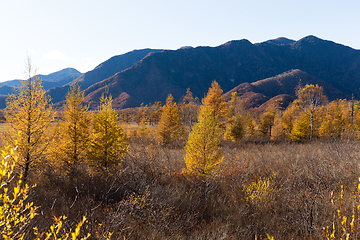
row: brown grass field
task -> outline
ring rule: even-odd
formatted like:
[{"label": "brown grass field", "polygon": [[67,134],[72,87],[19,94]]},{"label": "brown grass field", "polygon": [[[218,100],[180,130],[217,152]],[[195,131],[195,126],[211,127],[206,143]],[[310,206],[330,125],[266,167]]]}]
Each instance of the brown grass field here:
[{"label": "brown grass field", "polygon": [[[37,184],[31,190],[29,201],[33,201],[35,206],[41,206],[35,219],[27,229],[27,239],[33,239],[32,227],[37,226],[40,231],[46,231],[53,222],[54,217],[66,215],[65,228],[70,229],[78,223],[82,216],[86,216],[87,221],[82,228],[82,233],[91,233],[90,239],[105,239],[109,232],[113,233],[111,239],[268,239],[268,235],[278,239],[348,239],[358,239],[360,232],[360,210],[359,167],[360,143],[356,140],[316,141],[300,143],[263,141],[259,142],[243,141],[239,142],[223,141],[221,145],[224,151],[223,162],[220,172],[214,177],[195,176],[185,172],[186,166],[184,160],[184,139],[173,145],[164,147],[157,144],[153,138],[135,138],[138,125],[123,127],[130,138],[130,147],[119,166],[106,170],[95,170],[86,163],[80,164],[70,172],[66,172],[45,157],[33,170],[30,177],[30,184]],[[155,127],[149,126],[148,136],[153,136]]]},{"label": "brown grass field", "polygon": [[[355,141],[335,141],[303,143],[299,144],[284,142],[277,143],[223,142],[224,156],[222,169],[218,176],[213,178],[198,177],[182,173],[185,168],[183,146],[162,147],[149,140],[136,139],[131,142],[129,151],[124,158],[121,165],[106,172],[92,170],[85,164],[78,167],[71,177],[44,164],[33,176],[33,181],[37,183],[37,187],[33,189],[30,198],[40,209],[41,214],[36,218],[36,224],[46,230],[54,216],[67,215],[67,226],[73,226],[84,214],[89,221],[83,226],[82,231],[91,233],[92,239],[103,239],[107,232],[113,232],[112,239],[267,239],[267,234],[277,239],[325,239],[332,234],[338,239],[344,234],[350,234],[352,240],[358,238],[360,217],[357,207],[360,203],[358,188],[360,144]],[[347,221],[343,222],[345,216]]]}]

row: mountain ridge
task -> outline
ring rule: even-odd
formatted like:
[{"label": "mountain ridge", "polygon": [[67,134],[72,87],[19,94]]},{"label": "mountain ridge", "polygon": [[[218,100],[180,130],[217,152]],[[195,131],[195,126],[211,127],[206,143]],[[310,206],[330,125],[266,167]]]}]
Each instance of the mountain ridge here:
[{"label": "mountain ridge", "polygon": [[[107,88],[115,100],[120,94],[125,93],[132,98],[132,102],[148,104],[157,101],[165,101],[167,95],[171,93],[175,100],[179,100],[185,93],[188,86],[195,96],[203,98],[213,80],[217,80],[225,93],[240,84],[247,82],[254,82],[281,74],[292,69],[299,69],[331,85],[343,93],[342,97],[347,97],[354,93],[359,97],[360,91],[354,92],[354,89],[359,89],[360,83],[353,81],[360,73],[360,51],[351,48],[340,44],[318,38],[310,35],[290,44],[275,44],[268,42],[253,44],[246,39],[230,41],[216,47],[199,47],[186,49],[168,50],[149,55],[130,68],[91,86],[85,90],[86,96],[85,101],[97,106],[97,99]],[[127,104],[126,99],[122,98],[123,102],[115,107],[134,107],[133,104]],[[334,99],[340,96],[329,92],[329,98]]]},{"label": "mountain ridge", "polygon": [[53,99],[54,103],[57,103],[65,100],[66,94],[70,87],[71,83],[75,82],[75,81],[79,83],[82,89],[86,89],[93,84],[102,80],[110,77],[117,73],[129,68],[138,62],[147,55],[152,52],[156,52],[163,51],[162,49],[153,49],[147,48],[145,49],[135,50],[128,52],[124,54],[114,56],[103,62],[97,66],[93,69],[83,74],[77,78],[73,81],[63,86],[51,89],[48,92]]},{"label": "mountain ridge", "polygon": [[[108,92],[113,96],[115,108],[138,107],[141,103],[148,104],[158,101],[165,102],[167,95],[172,94],[175,101],[179,101],[188,88],[199,98],[204,97],[213,80],[217,81],[225,93],[242,84],[251,90],[243,92],[248,97],[250,102],[257,102],[253,107],[258,107],[265,102],[277,96],[283,95],[294,97],[294,84],[301,78],[307,79],[311,82],[321,84],[327,92],[329,99],[346,98],[354,94],[355,98],[360,98],[360,67],[360,51],[334,42],[309,35],[297,41],[285,38],[279,38],[253,44],[249,40],[243,39],[230,41],[215,47],[202,46],[194,47],[185,47],[174,50],[149,49],[137,50],[121,55],[115,56],[100,64],[92,70],[83,74],[76,79],[80,84],[85,93],[85,103],[90,103],[91,108],[96,108],[99,104],[99,98],[103,93]],[[55,106],[62,104],[71,82],[61,87],[52,88],[47,91],[51,96]],[[278,85],[282,75],[290,71],[297,71],[302,77],[294,77],[288,82],[283,82],[284,86]],[[132,61],[129,55],[137,55]],[[124,66],[124,60],[128,65]]]}]

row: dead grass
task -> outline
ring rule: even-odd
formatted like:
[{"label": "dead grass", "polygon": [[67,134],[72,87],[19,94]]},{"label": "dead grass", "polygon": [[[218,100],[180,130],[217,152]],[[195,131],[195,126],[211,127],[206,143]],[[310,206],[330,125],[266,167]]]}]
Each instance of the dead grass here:
[{"label": "dead grass", "polygon": [[[70,181],[70,177],[59,174],[53,169],[44,167],[37,179],[38,185],[31,198],[38,205],[43,206],[36,222],[45,229],[53,216],[68,215],[67,226],[75,223],[85,214],[89,221],[82,230],[91,233],[94,239],[99,239],[101,234],[109,231],[114,232],[113,239],[200,239],[265,239],[267,233],[278,239],[323,239],[323,227],[331,226],[341,202],[342,215],[352,216],[360,199],[353,198],[357,185],[359,174],[359,144],[355,142],[338,141],[303,143],[224,143],[224,161],[223,168],[219,176],[211,179],[183,174],[184,164],[184,151],[181,145],[169,147],[161,147],[151,140],[137,140],[131,142],[131,146],[120,167],[107,172],[99,171],[90,171],[86,164],[79,166],[74,173],[75,181]],[[268,188],[258,188],[249,201],[249,193],[245,190],[251,186],[260,182],[268,182]],[[341,184],[344,189],[344,199],[340,199]]]}]

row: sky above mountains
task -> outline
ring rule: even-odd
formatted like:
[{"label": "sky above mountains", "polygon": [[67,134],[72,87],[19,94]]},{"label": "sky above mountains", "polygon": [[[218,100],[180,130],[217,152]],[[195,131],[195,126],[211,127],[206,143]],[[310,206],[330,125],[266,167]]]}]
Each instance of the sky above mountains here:
[{"label": "sky above mountains", "polygon": [[0,28],[2,32],[0,40],[0,81],[24,78],[25,61],[28,54],[40,74],[48,74],[70,66],[82,72],[89,71],[110,57],[128,52],[134,49],[150,48],[161,49],[177,49],[183,46],[216,46],[231,40],[246,38],[253,43],[264,41],[282,36],[296,40],[308,35],[312,35],[346,45],[356,49],[360,49],[359,13],[360,1],[309,0],[297,1],[275,0],[256,0],[252,1],[234,0],[211,1],[195,0],[170,1],[162,0],[147,1],[143,0],[132,1],[124,0],[114,1],[110,0],[96,1],[91,0],[61,1],[20,0],[16,1],[0,0]]}]

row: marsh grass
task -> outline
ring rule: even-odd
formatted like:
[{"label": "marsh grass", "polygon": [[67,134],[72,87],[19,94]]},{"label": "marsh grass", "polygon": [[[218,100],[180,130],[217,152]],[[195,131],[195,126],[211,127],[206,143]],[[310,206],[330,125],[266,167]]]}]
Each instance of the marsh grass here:
[{"label": "marsh grass", "polygon": [[[74,173],[76,181],[70,181],[69,177],[49,166],[44,166],[37,176],[32,176],[38,186],[30,196],[35,205],[43,207],[36,221],[39,228],[46,229],[54,216],[68,215],[64,223],[67,227],[74,224],[84,215],[89,221],[83,225],[83,231],[91,233],[92,239],[105,239],[107,232],[113,232],[112,239],[181,239],[266,239],[268,234],[276,239],[326,239],[326,229],[329,237],[333,233],[332,226],[336,226],[335,238],[341,238],[343,216],[347,217],[347,234],[351,226],[352,218],[360,197],[355,198],[359,175],[359,157],[360,145],[353,141],[314,141],[310,143],[266,142],[243,142],[237,143],[223,142],[224,156],[223,168],[217,176],[209,178],[183,173],[185,167],[183,146],[179,144],[167,147],[159,146],[153,139],[133,139],[120,167],[110,169],[106,172],[92,171],[87,164],[79,165]],[[354,214],[355,221],[359,221],[359,215]],[[341,218],[337,215],[341,205]],[[353,225],[357,230],[359,225]]]}]

